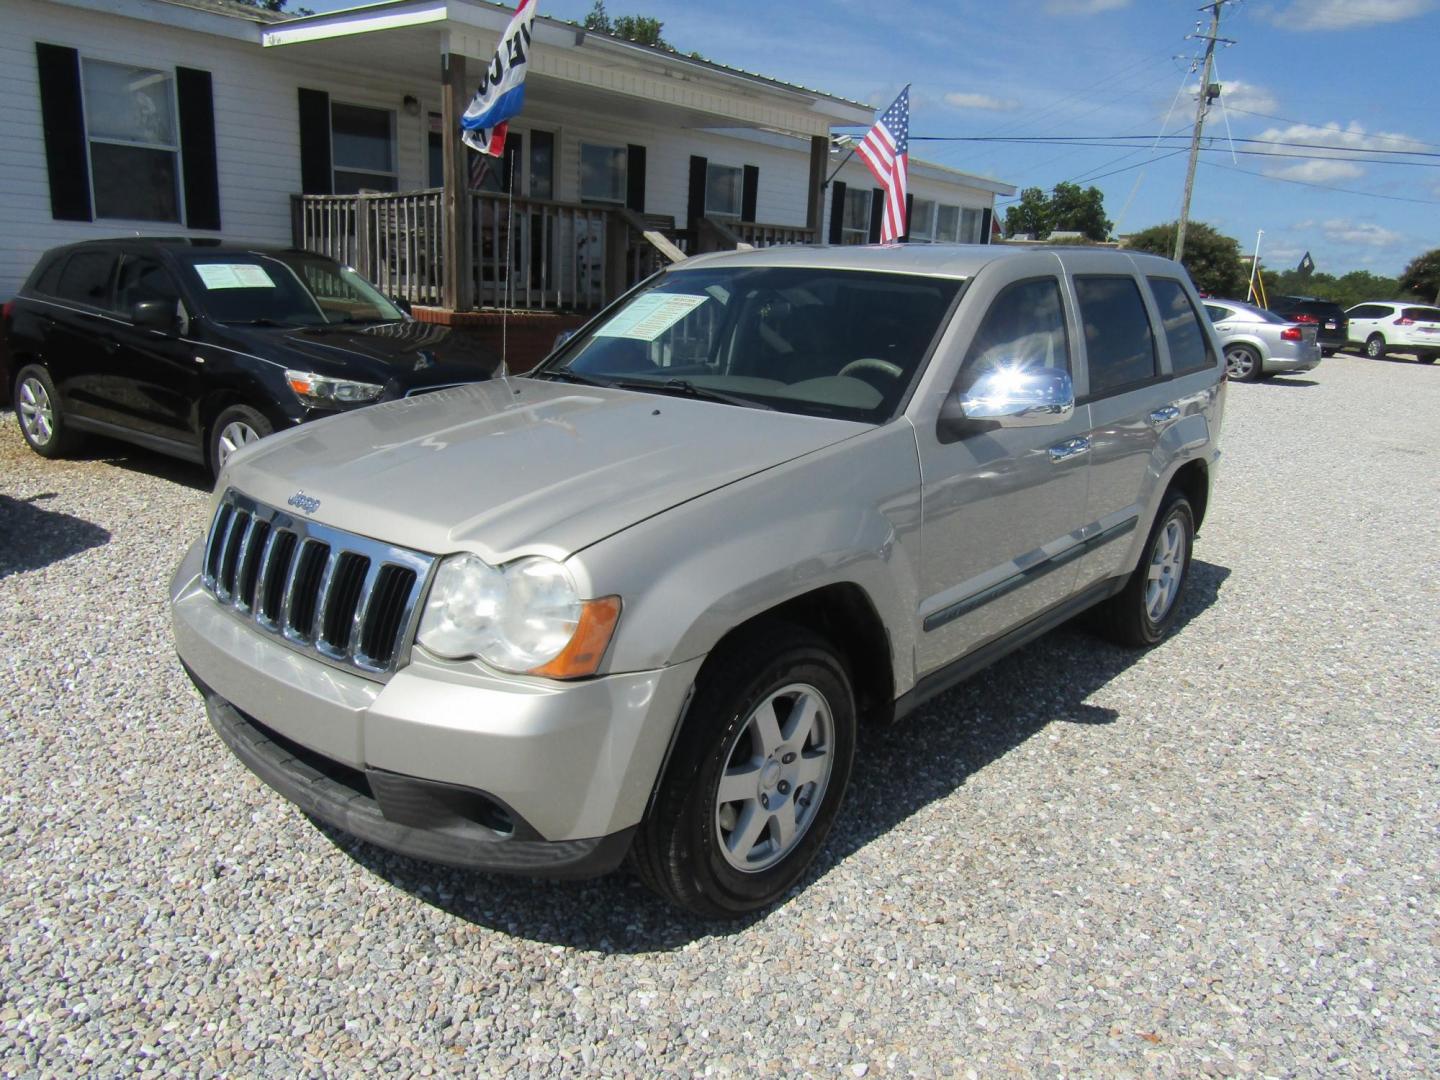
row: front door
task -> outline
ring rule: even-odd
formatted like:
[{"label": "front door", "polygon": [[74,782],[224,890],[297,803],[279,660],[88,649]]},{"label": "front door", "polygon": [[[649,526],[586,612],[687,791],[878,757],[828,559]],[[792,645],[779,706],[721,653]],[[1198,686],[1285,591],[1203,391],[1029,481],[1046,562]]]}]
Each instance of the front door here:
[{"label": "front door", "polygon": [[[1069,596],[1075,568],[1065,553],[1077,545],[1086,507],[1089,458],[1084,438],[1091,424],[1082,407],[1061,423],[1034,427],[1005,427],[967,420],[958,430],[916,419],[922,475],[922,580],[916,675],[928,673],[1016,627]],[[992,265],[968,287],[956,339],[970,344],[953,362],[954,373],[941,372],[951,401],[979,377],[998,368],[1056,368],[1071,371],[1074,324],[1054,256],[1037,260],[1009,260]]]},{"label": "front door", "polygon": [[200,445],[198,418],[201,378],[194,345],[183,340],[178,333],[166,334],[130,321],[134,305],[142,301],[159,301],[171,306],[177,317],[177,326],[185,313],[179,291],[170,273],[155,258],[126,256],[121,264],[116,293],[116,312],[124,321],[115,326],[112,336],[115,345],[108,362],[112,409],[124,415],[126,426],[154,437],[181,442],[193,448]]}]

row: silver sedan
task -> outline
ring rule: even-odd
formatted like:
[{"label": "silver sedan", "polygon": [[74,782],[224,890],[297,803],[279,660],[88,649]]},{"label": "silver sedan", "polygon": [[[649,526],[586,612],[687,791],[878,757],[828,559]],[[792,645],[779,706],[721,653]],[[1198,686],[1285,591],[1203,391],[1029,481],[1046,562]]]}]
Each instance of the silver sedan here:
[{"label": "silver sedan", "polygon": [[1322,356],[1316,326],[1292,323],[1267,310],[1237,301],[1206,299],[1204,304],[1220,339],[1225,357],[1227,378],[1238,381],[1254,381],[1271,375],[1311,370],[1319,364]]}]

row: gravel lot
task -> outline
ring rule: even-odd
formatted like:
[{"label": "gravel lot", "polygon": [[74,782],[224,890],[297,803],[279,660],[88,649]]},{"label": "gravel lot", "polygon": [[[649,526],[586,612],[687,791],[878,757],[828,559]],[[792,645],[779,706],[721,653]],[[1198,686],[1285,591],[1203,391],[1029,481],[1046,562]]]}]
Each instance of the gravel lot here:
[{"label": "gravel lot", "polygon": [[1440,714],[1439,368],[1336,356],[1310,376],[1231,387],[1222,482],[1200,542],[1183,626],[1156,651],[1132,655],[1070,628],[1050,635],[896,727],[863,734],[852,797],[817,870],[784,906],[738,927],[687,922],[622,874],[591,884],[535,883],[431,868],[318,829],[258,782],[221,747],[173,657],[163,595],[170,572],[206,515],[204,478],[187,467],[107,443],[79,461],[48,463],[27,452],[9,412],[0,417],[0,916],[0,1074],[271,1074],[648,1073],[924,1075],[1435,1075],[1440,1072]]}]

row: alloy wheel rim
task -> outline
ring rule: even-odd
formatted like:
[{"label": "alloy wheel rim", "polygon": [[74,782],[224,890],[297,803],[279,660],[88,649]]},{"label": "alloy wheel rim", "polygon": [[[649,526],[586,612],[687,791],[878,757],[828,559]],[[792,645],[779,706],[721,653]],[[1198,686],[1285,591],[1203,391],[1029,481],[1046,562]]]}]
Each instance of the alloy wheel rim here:
[{"label": "alloy wheel rim", "polygon": [[1158,623],[1169,613],[1178,595],[1184,569],[1187,543],[1184,529],[1178,518],[1172,518],[1163,529],[1154,546],[1147,574],[1146,607],[1148,616],[1153,623]]},{"label": "alloy wheel rim", "polygon": [[771,868],[797,848],[818,813],[834,767],[834,723],[828,702],[817,688],[797,682],[774,691],[753,710],[725,752],[725,765],[716,793],[714,821],[721,854],[731,867],[752,874]]},{"label": "alloy wheel rim", "polygon": [[221,430],[218,441],[218,464],[222,468],[233,454],[245,446],[258,440],[261,436],[253,427],[242,421],[232,421]]},{"label": "alloy wheel rim", "polygon": [[1247,350],[1235,349],[1226,354],[1227,367],[1230,377],[1242,378],[1249,375],[1255,362],[1253,357]]},{"label": "alloy wheel rim", "polygon": [[19,392],[19,412],[22,429],[33,444],[44,446],[50,442],[54,431],[54,409],[44,386],[37,378],[29,377],[22,381]]}]

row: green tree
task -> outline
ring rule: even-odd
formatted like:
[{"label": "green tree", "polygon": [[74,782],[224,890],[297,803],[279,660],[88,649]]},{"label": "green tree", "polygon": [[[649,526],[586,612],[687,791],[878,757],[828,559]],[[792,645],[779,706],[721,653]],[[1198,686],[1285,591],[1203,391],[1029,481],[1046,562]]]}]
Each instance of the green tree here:
[{"label": "green tree", "polygon": [[1305,274],[1295,269],[1273,272],[1262,266],[1266,291],[1270,297],[1282,295],[1305,295],[1335,302],[1347,308],[1368,300],[1402,298],[1404,290],[1399,279],[1376,275],[1364,270],[1351,271],[1340,277],[1320,272]]},{"label": "green tree", "polygon": [[612,25],[605,8],[604,0],[595,0],[592,8],[584,20],[584,26],[589,30],[594,30],[606,33],[612,32]]},{"label": "green tree", "polygon": [[612,32],[617,36],[640,44],[652,46],[674,51],[673,47],[662,38],[663,23],[655,18],[640,16],[618,16],[612,20]]},{"label": "green tree", "polygon": [[1042,189],[1035,187],[1023,189],[1018,203],[1007,208],[1005,216],[1004,233],[1006,238],[1012,238],[1018,235],[1032,234],[1038,239],[1042,239],[1050,233],[1049,216],[1049,201]]},{"label": "green tree", "polygon": [[1401,287],[1423,297],[1426,301],[1440,304],[1440,247],[1416,257],[1401,274],[1400,281]]},{"label": "green tree", "polygon": [[[1200,292],[1227,298],[1244,298],[1248,286],[1248,273],[1237,241],[1219,232],[1205,223],[1191,221],[1187,227],[1186,249],[1182,261]],[[1129,237],[1125,246],[1138,250],[1170,257],[1174,251],[1179,222],[1153,226]]]},{"label": "green tree", "polygon": [[1066,231],[1079,232],[1092,241],[1103,241],[1109,238],[1112,223],[1104,214],[1103,193],[1095,186],[1084,189],[1073,183],[1063,182],[1056,185],[1050,198],[1048,217],[1051,231]]}]

